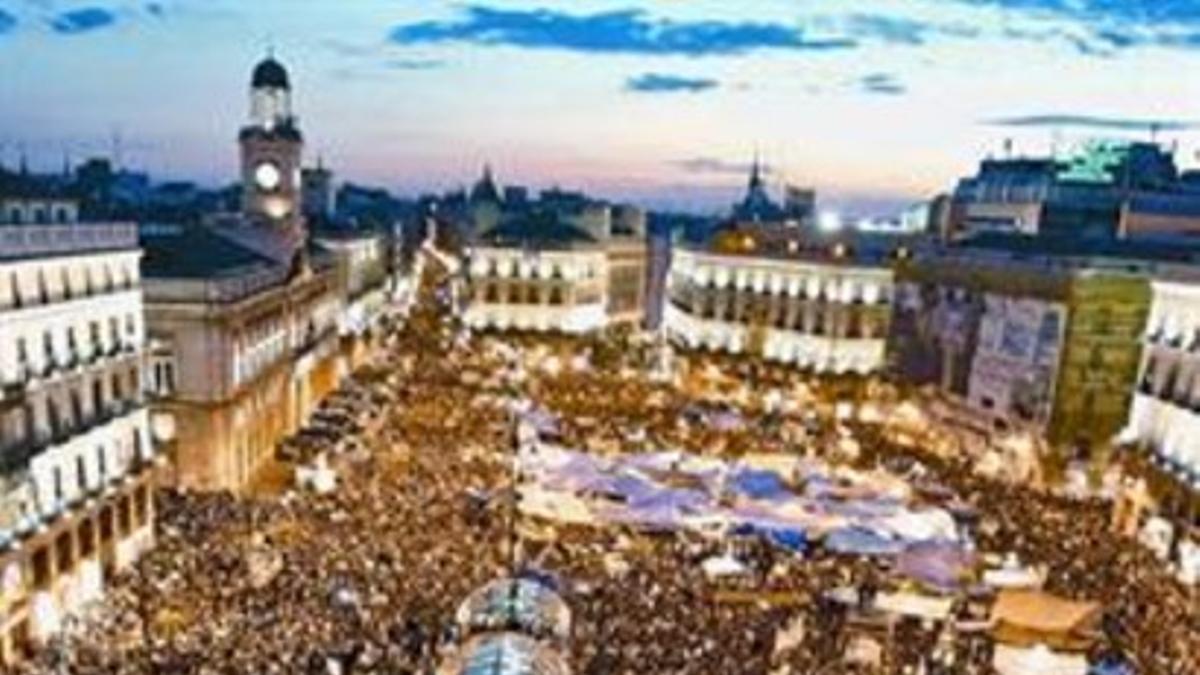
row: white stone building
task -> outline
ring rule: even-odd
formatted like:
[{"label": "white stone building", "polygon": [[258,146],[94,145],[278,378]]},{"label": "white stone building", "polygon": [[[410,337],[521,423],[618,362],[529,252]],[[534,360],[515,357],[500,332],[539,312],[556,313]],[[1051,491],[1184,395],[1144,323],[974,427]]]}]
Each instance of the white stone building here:
[{"label": "white stone building", "polygon": [[474,329],[483,329],[548,331],[578,334],[603,328],[607,323],[607,258],[604,250],[553,250],[525,251],[518,248],[496,247],[482,247],[474,249],[470,268],[474,289],[474,296],[466,311],[465,322]]},{"label": "white stone building", "polygon": [[704,252],[680,248],[673,251],[663,325],[671,339],[685,347],[738,354],[751,353],[776,361],[827,372],[871,373],[883,367],[893,281],[892,270],[832,255],[821,260]]},{"label": "white stone building", "polygon": [[1143,366],[1133,401],[1125,440],[1133,441],[1150,453],[1155,462],[1179,481],[1200,493],[1200,276],[1192,273],[1168,274],[1152,282],[1152,301],[1143,356]]},{"label": "white stone building", "polygon": [[145,335],[136,225],[130,224],[13,224],[0,215],[0,390],[0,662],[9,663],[25,649],[52,636],[69,616],[102,596],[106,578],[135,561],[154,542],[153,484],[156,472],[144,391]]}]

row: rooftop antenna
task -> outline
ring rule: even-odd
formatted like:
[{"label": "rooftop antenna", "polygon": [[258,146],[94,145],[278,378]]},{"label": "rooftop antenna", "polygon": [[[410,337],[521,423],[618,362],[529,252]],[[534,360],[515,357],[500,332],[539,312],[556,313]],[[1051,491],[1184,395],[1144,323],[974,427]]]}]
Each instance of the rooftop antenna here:
[{"label": "rooftop antenna", "polygon": [[62,177],[70,177],[71,173],[71,166],[69,150],[65,142],[62,149]]},{"label": "rooftop antenna", "polygon": [[1005,158],[1008,159],[1012,159],[1013,156],[1014,142],[1012,137],[1005,138],[1003,143]]},{"label": "rooftop antenna", "polygon": [[1149,124],[1150,137],[1151,143],[1157,143],[1157,138],[1162,126],[1161,122],[1154,121]]},{"label": "rooftop antenna", "polygon": [[26,146],[23,141],[19,146],[19,173],[22,175],[28,175],[29,172],[28,167],[28,160]]}]

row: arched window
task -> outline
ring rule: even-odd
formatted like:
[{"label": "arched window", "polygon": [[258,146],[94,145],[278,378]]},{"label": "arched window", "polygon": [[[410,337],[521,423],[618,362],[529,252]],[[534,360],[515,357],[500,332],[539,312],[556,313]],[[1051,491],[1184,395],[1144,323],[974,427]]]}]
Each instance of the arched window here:
[{"label": "arched window", "polygon": [[18,225],[23,224],[23,211],[18,207],[10,207],[9,216],[9,223]]},{"label": "arched window", "polygon": [[39,206],[33,208],[33,220],[35,224],[48,224],[48,216],[45,208]]},{"label": "arched window", "polygon": [[70,278],[69,269],[65,264],[61,269],[61,275],[62,294],[64,298],[69,300],[73,297]]},{"label": "arched window", "polygon": [[549,299],[549,305],[560,305],[564,304],[564,300],[561,288],[556,285],[551,288]]},{"label": "arched window", "polygon": [[56,222],[61,223],[68,223],[70,219],[68,209],[60,206],[56,211]]}]

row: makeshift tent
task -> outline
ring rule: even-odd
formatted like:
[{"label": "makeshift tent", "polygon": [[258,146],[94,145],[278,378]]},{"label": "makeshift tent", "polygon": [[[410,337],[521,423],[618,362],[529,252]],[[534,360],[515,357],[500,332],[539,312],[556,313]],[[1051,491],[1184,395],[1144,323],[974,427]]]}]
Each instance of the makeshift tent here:
[{"label": "makeshift tent", "polygon": [[953,603],[953,598],[945,597],[933,597],[905,592],[883,593],[876,596],[874,608],[879,611],[891,614],[913,617],[926,620],[943,621],[949,618]]},{"label": "makeshift tent", "polygon": [[865,555],[894,555],[903,551],[905,547],[903,543],[883,536],[873,531],[856,527],[850,527],[836,530],[827,535],[824,541],[824,547],[828,550],[838,553]]},{"label": "makeshift tent", "polygon": [[1086,659],[1079,655],[1063,654],[1053,652],[1041,645],[1030,648],[1021,648],[1001,644],[996,646],[993,661],[993,666],[999,675],[1087,675],[1088,667]]},{"label": "makeshift tent", "polygon": [[702,563],[702,568],[707,576],[712,577],[735,576],[740,575],[745,573],[747,568],[744,564],[731,555],[725,554],[726,555],[710,557]]},{"label": "makeshift tent", "polygon": [[971,574],[975,561],[973,556],[958,546],[928,542],[911,545],[899,555],[897,562],[898,573],[931,587],[942,590],[950,590],[959,587]]},{"label": "makeshift tent", "polygon": [[1097,626],[1099,615],[1099,604],[1091,602],[1078,602],[1036,591],[1016,590],[1001,590],[992,609],[993,634],[998,641],[1017,646],[1029,646],[1040,644],[1071,651],[1086,649],[1092,641],[1092,635]]},{"label": "makeshift tent", "polygon": [[792,495],[779,475],[773,471],[752,469],[742,469],[733,475],[728,482],[728,488],[753,499],[766,500],[784,499]]}]

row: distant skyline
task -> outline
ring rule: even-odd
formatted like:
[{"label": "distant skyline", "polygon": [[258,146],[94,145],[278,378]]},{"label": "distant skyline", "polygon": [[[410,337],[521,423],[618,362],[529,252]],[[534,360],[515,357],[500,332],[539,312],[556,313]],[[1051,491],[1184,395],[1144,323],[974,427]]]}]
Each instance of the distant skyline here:
[{"label": "distant skyline", "polygon": [[1087,136],[1147,138],[1152,124],[1163,141],[1177,142],[1181,166],[1197,166],[1200,72],[1200,4],[1189,0],[739,0],[471,0],[466,3],[387,0],[0,0],[0,161],[12,166],[23,148],[37,171],[111,152],[119,134],[124,164],[164,179],[192,179],[211,186],[236,181],[236,132],[246,119],[249,71],[270,47],[290,71],[309,164],[320,156],[343,179],[384,186],[404,196],[468,185],[489,161],[502,182],[580,188],[601,196],[703,212],[722,210],[741,194],[747,165],[757,150],[770,167],[773,189],[785,181],[817,188],[822,205],[855,214],[883,214],[947,189],[1011,137],[1018,153],[1043,154]]}]

